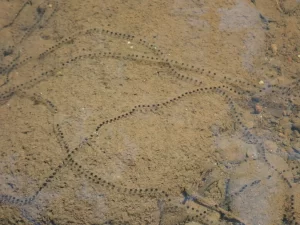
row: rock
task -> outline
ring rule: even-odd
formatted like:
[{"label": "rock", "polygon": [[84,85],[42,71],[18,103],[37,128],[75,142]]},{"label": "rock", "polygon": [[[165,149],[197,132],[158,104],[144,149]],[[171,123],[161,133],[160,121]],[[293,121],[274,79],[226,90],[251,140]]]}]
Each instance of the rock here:
[{"label": "rock", "polygon": [[276,44],[271,44],[271,48],[274,55],[276,55],[278,50],[278,48]]}]

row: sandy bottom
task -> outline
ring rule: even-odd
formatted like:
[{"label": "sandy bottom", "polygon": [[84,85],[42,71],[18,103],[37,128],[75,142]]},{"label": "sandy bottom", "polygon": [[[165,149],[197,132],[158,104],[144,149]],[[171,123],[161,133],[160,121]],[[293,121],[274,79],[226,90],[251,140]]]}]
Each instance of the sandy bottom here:
[{"label": "sandy bottom", "polygon": [[215,0],[164,0],[97,0],[67,0],[63,1],[47,0],[1,0],[0,8],[0,224],[45,224],[54,225],[77,224],[155,224],[159,225],[194,224],[217,225],[221,224],[270,225],[300,225],[300,3],[295,0]]}]

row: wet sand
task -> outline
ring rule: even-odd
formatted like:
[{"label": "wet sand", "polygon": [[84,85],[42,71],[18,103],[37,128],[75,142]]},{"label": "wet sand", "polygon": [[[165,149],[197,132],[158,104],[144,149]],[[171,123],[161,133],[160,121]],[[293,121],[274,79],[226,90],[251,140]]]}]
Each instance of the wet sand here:
[{"label": "wet sand", "polygon": [[217,225],[222,224],[283,225],[300,223],[300,176],[300,3],[292,0],[238,1],[173,0],[169,1],[104,0],[94,1],[4,1],[0,1],[0,111],[1,174],[0,179],[0,224],[191,224]]}]

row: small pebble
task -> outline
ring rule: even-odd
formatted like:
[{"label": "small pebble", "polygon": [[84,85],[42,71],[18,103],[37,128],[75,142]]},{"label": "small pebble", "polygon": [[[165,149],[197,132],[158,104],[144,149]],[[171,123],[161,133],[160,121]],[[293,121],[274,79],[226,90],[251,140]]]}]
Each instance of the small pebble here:
[{"label": "small pebble", "polygon": [[276,55],[278,50],[278,48],[276,44],[271,44],[271,48],[274,55]]},{"label": "small pebble", "polygon": [[256,114],[260,114],[263,110],[263,107],[259,104],[258,103],[254,105],[256,106],[254,107],[255,111]]}]

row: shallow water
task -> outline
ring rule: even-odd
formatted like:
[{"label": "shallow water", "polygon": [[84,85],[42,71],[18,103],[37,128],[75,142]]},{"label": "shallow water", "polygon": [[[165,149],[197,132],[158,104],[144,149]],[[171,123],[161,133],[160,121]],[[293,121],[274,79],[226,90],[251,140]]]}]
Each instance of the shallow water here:
[{"label": "shallow water", "polygon": [[89,1],[1,1],[0,2],[0,140],[1,146],[0,224],[148,224],[196,224],[217,225],[222,224],[283,225],[300,223],[300,111],[300,3],[296,1],[254,1],[238,0],[227,1],[183,0],[161,1],[109,0]]}]

